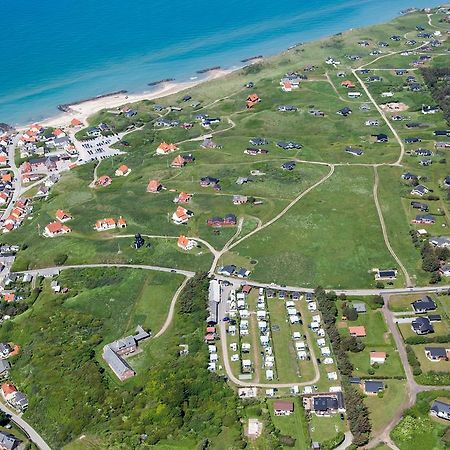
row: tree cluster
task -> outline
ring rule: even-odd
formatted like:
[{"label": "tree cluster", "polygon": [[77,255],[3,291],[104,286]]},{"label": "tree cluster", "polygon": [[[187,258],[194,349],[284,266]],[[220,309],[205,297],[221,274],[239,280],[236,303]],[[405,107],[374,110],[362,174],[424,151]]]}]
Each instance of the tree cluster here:
[{"label": "tree cluster", "polygon": [[450,97],[450,67],[430,67],[428,68],[421,68],[421,73],[428,88],[429,89],[434,100],[440,107],[446,120],[448,125],[450,126],[450,103],[448,100]]}]

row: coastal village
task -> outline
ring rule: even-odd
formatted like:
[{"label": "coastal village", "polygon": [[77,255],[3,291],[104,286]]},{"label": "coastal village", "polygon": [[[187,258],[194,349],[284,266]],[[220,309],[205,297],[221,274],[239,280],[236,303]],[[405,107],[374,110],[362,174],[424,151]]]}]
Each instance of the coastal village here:
[{"label": "coastal village", "polygon": [[[259,58],[225,78],[215,93],[203,93],[201,85],[167,97],[105,109],[87,119],[70,108],[59,128],[42,122],[21,129],[5,128],[0,135],[0,195],[2,242],[0,249],[0,344],[1,408],[26,435],[16,416],[36,427],[39,404],[43,399],[42,384],[35,386],[22,361],[41,350],[20,331],[39,310],[39,304],[92,316],[81,341],[90,345],[89,360],[116,397],[131,389],[140,397],[143,380],[164,358],[203,371],[217,383],[226,382],[239,399],[241,443],[269,449],[273,438],[280,446],[314,450],[349,447],[414,449],[401,434],[408,424],[427,425],[437,449],[449,445],[450,407],[450,236],[448,151],[450,147],[450,112],[441,92],[448,92],[448,42],[450,8],[410,12],[398,19],[403,33],[394,31],[399,24],[336,35],[309,50],[308,44],[297,44],[273,60],[271,69]],[[189,316],[194,308],[187,300],[202,273],[205,281],[202,315]],[[19,448],[20,440],[0,428],[0,448]],[[184,318],[199,321],[194,333],[181,332]],[[128,283],[117,272],[134,273],[124,296],[121,285]],[[166,278],[138,283],[143,273]],[[149,440],[148,432],[141,431],[138,442]],[[82,446],[85,433],[71,439]],[[163,291],[169,279],[178,281]],[[48,328],[56,327],[49,313]],[[161,356],[165,344],[172,350]]]}]

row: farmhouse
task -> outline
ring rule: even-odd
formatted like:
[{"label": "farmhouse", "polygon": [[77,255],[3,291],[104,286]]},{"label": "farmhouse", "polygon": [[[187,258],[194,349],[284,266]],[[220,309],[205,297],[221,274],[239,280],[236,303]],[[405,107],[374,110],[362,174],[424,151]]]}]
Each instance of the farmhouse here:
[{"label": "farmhouse", "polygon": [[356,337],[365,337],[366,335],[366,331],[364,326],[352,326],[348,328],[350,335]]},{"label": "farmhouse", "polygon": [[425,313],[435,310],[437,307],[435,302],[428,296],[424,296],[424,297],[411,303],[412,308],[413,310],[416,314]]},{"label": "farmhouse", "polygon": [[131,171],[132,170],[127,167],[129,166],[123,165],[122,165],[115,171],[115,175],[118,176],[127,176]]},{"label": "farmhouse", "polygon": [[60,209],[59,208],[56,212],[56,219],[60,221],[62,223],[66,222],[72,219],[72,216],[68,213]]},{"label": "farmhouse", "polygon": [[172,216],[172,220],[176,225],[186,224],[189,220],[194,214],[193,212],[188,210],[184,207],[178,206],[176,210],[173,214]]},{"label": "farmhouse", "polygon": [[157,180],[150,180],[147,186],[147,192],[152,193],[159,193],[163,188],[162,184]]},{"label": "farmhouse", "polygon": [[177,244],[179,248],[188,251],[194,248],[197,244],[198,243],[194,240],[188,239],[186,236],[182,235],[180,236],[179,236]]},{"label": "farmhouse", "polygon": [[372,351],[369,355],[370,361],[370,365],[372,365],[376,363],[379,364],[384,364],[384,363],[386,359],[386,352],[382,352]]},{"label": "farmhouse", "polygon": [[425,347],[424,351],[427,358],[431,361],[448,361],[449,357],[448,351],[446,348],[442,347]]},{"label": "farmhouse", "polygon": [[176,145],[177,144],[170,143],[170,144],[163,141],[160,144],[156,150],[156,154],[161,155],[163,155],[171,153],[179,149],[178,148]]},{"label": "farmhouse", "polygon": [[443,402],[444,401],[435,400],[432,405],[430,409],[430,415],[449,421],[450,419],[450,404]]},{"label": "farmhouse", "polygon": [[174,202],[175,203],[189,203],[192,197],[192,194],[187,193],[183,192],[181,192],[175,197]]},{"label": "farmhouse", "polygon": [[112,218],[106,218],[101,220],[97,220],[95,224],[95,230],[101,232],[99,231],[104,231],[114,229],[116,228],[116,221]]},{"label": "farmhouse", "polygon": [[96,183],[97,186],[100,186],[104,187],[109,186],[112,182],[112,178],[106,175],[104,175],[99,177]]},{"label": "farmhouse", "polygon": [[287,416],[291,415],[294,411],[294,403],[291,401],[286,401],[278,400],[280,401],[275,401],[273,405],[274,410],[274,414],[277,416]]},{"label": "farmhouse", "polygon": [[44,232],[44,236],[47,237],[53,237],[69,233],[71,230],[68,226],[64,225],[60,222],[59,221],[55,221],[55,222],[50,223],[45,227]]}]

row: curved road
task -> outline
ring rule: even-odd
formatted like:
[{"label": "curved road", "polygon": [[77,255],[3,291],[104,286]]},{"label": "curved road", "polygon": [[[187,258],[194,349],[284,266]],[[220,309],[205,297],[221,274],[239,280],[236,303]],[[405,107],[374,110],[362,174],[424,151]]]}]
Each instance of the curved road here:
[{"label": "curved road", "polygon": [[17,415],[15,411],[11,409],[6,405],[0,401],[0,409],[5,413],[10,415],[13,422],[22,430],[23,430],[30,440],[41,450],[51,450],[50,446],[49,446],[34,428],[21,418],[21,415]]}]

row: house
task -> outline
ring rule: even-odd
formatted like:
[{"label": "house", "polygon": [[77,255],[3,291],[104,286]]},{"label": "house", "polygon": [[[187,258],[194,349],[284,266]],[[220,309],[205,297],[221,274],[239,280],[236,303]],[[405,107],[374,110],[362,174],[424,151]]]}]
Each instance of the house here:
[{"label": "house", "polygon": [[430,311],[436,310],[437,307],[435,302],[428,296],[424,296],[424,297],[411,303],[412,308],[415,313],[417,314],[426,313]]},{"label": "house", "polygon": [[411,194],[412,195],[423,196],[429,192],[429,190],[426,186],[419,184],[412,189]]},{"label": "house", "polygon": [[189,220],[194,214],[194,213],[181,206],[178,206],[175,212],[174,212],[172,216],[172,220],[176,225],[186,224]]},{"label": "house", "polygon": [[262,100],[259,97],[255,92],[247,97],[246,102],[247,109],[250,109]]},{"label": "house", "polygon": [[162,184],[157,180],[150,180],[147,186],[147,192],[152,193],[156,193],[160,192],[163,188]]},{"label": "house", "polygon": [[450,277],[450,265],[448,264],[445,265],[440,267],[439,271],[442,276],[446,277]]},{"label": "house", "polygon": [[197,244],[198,243],[194,240],[189,239],[185,236],[184,235],[180,235],[177,243],[178,247],[184,250],[188,251],[194,248]]},{"label": "house", "polygon": [[304,397],[304,400],[303,400],[305,407],[313,412],[318,416],[329,416],[338,412],[345,412],[344,400],[342,392],[331,392],[327,393],[314,395],[311,397]]},{"label": "house", "polygon": [[170,143],[170,144],[163,141],[160,144],[157,148],[156,150],[156,154],[160,155],[164,155],[175,151],[179,149],[178,148],[176,145],[177,144]]},{"label": "house", "polygon": [[13,302],[15,299],[15,294],[12,292],[5,292],[3,295],[3,300],[8,303]]},{"label": "house", "polygon": [[384,385],[383,381],[375,380],[365,380],[363,383],[363,390],[366,395],[376,395],[384,390]]},{"label": "house", "polygon": [[8,376],[11,366],[9,362],[4,360],[0,360],[0,377],[2,377],[3,378]]},{"label": "house", "polygon": [[439,106],[422,105],[422,106],[421,110],[422,114],[434,114],[438,112],[439,112]]},{"label": "house", "polygon": [[352,155],[357,156],[361,156],[364,154],[363,150],[358,148],[354,148],[350,146],[349,146],[345,148],[345,152],[346,152]]},{"label": "house", "polygon": [[233,204],[235,205],[239,205],[246,204],[248,200],[248,198],[247,196],[239,195],[233,195]]},{"label": "house", "polygon": [[370,120],[366,120],[365,123],[366,126],[377,126],[379,125],[379,121],[375,119],[368,119]]},{"label": "house", "polygon": [[446,176],[443,181],[443,183],[444,187],[449,188],[450,186],[450,176]]},{"label": "house", "polygon": [[9,343],[0,343],[0,357],[1,359],[8,358],[13,350],[13,349]]},{"label": "house", "polygon": [[348,92],[348,97],[351,98],[358,98],[362,95],[361,94],[360,92],[350,91],[352,92]]},{"label": "house", "polygon": [[112,178],[106,175],[104,175],[99,177],[96,183],[97,186],[101,186],[105,187],[110,185],[112,182]]},{"label": "house", "polygon": [[366,335],[366,331],[364,326],[349,326],[348,329],[351,336],[358,337],[365,337]]},{"label": "house", "polygon": [[181,192],[175,197],[174,202],[175,203],[189,203],[192,197],[192,194],[187,193],[183,192]]},{"label": "house", "polygon": [[388,141],[388,136],[385,134],[375,134],[371,136],[374,137],[375,137],[376,142],[379,143],[387,143]]},{"label": "house", "polygon": [[294,403],[291,401],[286,401],[278,400],[273,403],[274,414],[277,416],[287,416],[291,415],[294,411]]},{"label": "house", "polygon": [[185,166],[187,162],[186,161],[183,156],[179,155],[174,158],[174,159],[171,163],[171,167],[174,168],[181,168]]},{"label": "house", "polygon": [[411,223],[416,224],[433,224],[435,223],[435,219],[433,215],[429,214],[424,214],[426,215],[416,215],[416,216],[411,222]]},{"label": "house", "polygon": [[56,215],[56,219],[62,223],[66,222],[72,219],[72,216],[68,213],[62,210],[63,209],[58,209],[56,212],[55,217]]},{"label": "house", "polygon": [[434,246],[440,248],[450,248],[450,237],[444,236],[439,236],[437,237],[432,237],[429,239],[429,243]]},{"label": "house", "polygon": [[5,383],[1,385],[1,393],[4,399],[7,401],[13,397],[13,396],[17,391],[16,387],[13,384],[9,383]]},{"label": "house", "polygon": [[424,351],[427,358],[431,361],[448,361],[449,357],[447,349],[443,347],[425,347]]},{"label": "house", "polygon": [[415,153],[418,156],[429,157],[433,155],[432,151],[431,151],[427,149],[420,148],[416,150]]},{"label": "house", "polygon": [[277,108],[278,111],[283,112],[294,112],[298,111],[298,108],[292,105],[279,105]]},{"label": "house", "polygon": [[342,86],[349,89],[354,88],[355,88],[355,84],[351,81],[350,80],[346,80],[342,82],[341,85]]},{"label": "house", "polygon": [[292,171],[294,169],[296,165],[295,161],[288,161],[284,163],[283,163],[281,167],[283,170]]},{"label": "house", "polygon": [[70,126],[73,127],[78,127],[83,125],[83,124],[79,119],[75,118],[73,118],[70,123]]},{"label": "house", "polygon": [[45,228],[43,233],[45,237],[53,237],[69,233],[71,230],[68,226],[64,225],[60,222],[58,221],[54,221],[56,222],[49,223]]},{"label": "house", "polygon": [[263,145],[267,145],[268,143],[268,141],[266,139],[258,137],[254,137],[256,138],[251,138],[249,141],[250,144],[253,145],[258,146]]},{"label": "house", "polygon": [[438,400],[434,400],[431,406],[430,411],[430,415],[446,420],[450,420],[450,404]]},{"label": "house", "polygon": [[222,218],[223,217],[215,217],[208,219],[207,224],[209,226],[216,228],[230,226],[235,226],[237,223],[237,217],[233,214],[227,214],[227,215]]},{"label": "house", "polygon": [[219,275],[232,276],[236,271],[236,266],[234,265],[229,265],[219,268],[218,273]]},{"label": "house", "polygon": [[116,221],[112,218],[106,218],[101,220],[97,220],[95,224],[95,230],[99,232],[114,229],[116,228]]},{"label": "house", "polygon": [[121,216],[120,216],[117,221],[117,228],[125,228],[127,227],[127,223],[125,219]]},{"label": "house", "polygon": [[384,363],[386,359],[386,352],[383,352],[373,351],[369,353],[370,363],[370,365],[372,365],[376,363],[379,364],[384,364]]},{"label": "house", "polygon": [[352,113],[352,111],[349,107],[345,107],[337,111],[337,114],[342,116],[345,117],[346,117]]},{"label": "house", "polygon": [[122,165],[115,171],[115,175],[118,176],[127,176],[131,171],[132,170],[127,167],[129,166],[123,165]]},{"label": "house", "polygon": [[411,323],[411,327],[414,332],[419,335],[429,334],[434,332],[434,329],[432,325],[430,320],[426,317],[419,317],[414,319]]},{"label": "house", "polygon": [[12,404],[10,405],[22,412],[26,410],[28,406],[28,400],[26,396],[22,393],[23,392],[17,391],[13,397],[8,401],[8,403]]},{"label": "house", "polygon": [[122,357],[111,348],[111,344],[106,344],[103,349],[103,353],[102,357],[121,382],[135,375],[135,371],[131,367]]},{"label": "house", "polygon": [[401,178],[406,181],[413,181],[418,179],[417,175],[413,174],[409,172],[406,172],[401,175]]},{"label": "house", "polygon": [[421,142],[421,139],[417,137],[409,137],[404,139],[405,143],[410,144]]},{"label": "house", "polygon": [[201,178],[200,183],[201,187],[217,186],[219,184],[220,180],[216,178],[208,176]]},{"label": "house", "polygon": [[352,305],[352,307],[356,310],[358,314],[367,312],[366,311],[366,304],[363,302],[353,302]]}]

